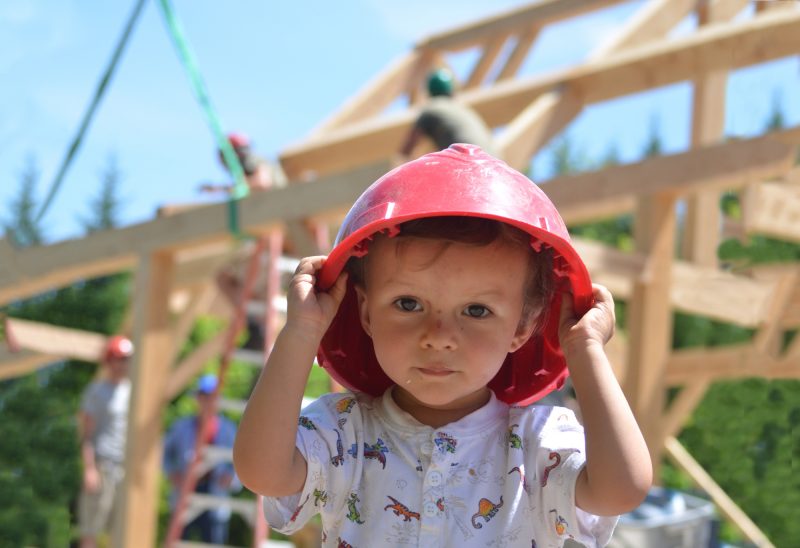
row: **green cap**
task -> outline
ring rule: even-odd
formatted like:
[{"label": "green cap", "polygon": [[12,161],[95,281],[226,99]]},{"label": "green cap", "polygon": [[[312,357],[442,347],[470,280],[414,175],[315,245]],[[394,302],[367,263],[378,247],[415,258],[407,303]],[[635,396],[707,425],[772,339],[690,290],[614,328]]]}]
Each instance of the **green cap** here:
[{"label": "green cap", "polygon": [[428,91],[431,96],[448,96],[452,95],[454,86],[454,77],[451,71],[444,69],[439,69],[429,74],[428,81]]}]

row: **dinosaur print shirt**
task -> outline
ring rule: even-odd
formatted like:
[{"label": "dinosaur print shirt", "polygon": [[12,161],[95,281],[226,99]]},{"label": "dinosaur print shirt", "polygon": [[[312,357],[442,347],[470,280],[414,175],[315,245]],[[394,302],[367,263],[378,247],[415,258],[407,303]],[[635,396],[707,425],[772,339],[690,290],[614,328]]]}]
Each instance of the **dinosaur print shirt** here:
[{"label": "dinosaur print shirt", "polygon": [[590,548],[604,546],[611,537],[617,518],[598,517],[577,509],[574,503],[575,481],[585,462],[583,431],[570,409],[548,406],[511,407],[493,397],[486,405],[458,421],[437,429],[422,424],[395,405],[390,389],[377,399],[364,394],[342,393],[325,395],[301,411],[296,444],[309,463],[303,492],[282,498],[264,498],[264,514],[270,526],[287,535],[302,527],[315,513],[321,514],[324,547],[418,546],[427,548],[444,547],[558,547],[571,538]]}]

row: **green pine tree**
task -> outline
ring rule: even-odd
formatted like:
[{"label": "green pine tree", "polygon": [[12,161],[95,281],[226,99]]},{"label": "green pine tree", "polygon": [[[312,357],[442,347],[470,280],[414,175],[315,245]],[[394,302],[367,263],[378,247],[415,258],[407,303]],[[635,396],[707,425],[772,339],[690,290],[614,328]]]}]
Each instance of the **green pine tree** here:
[{"label": "green pine tree", "polygon": [[[0,546],[68,546],[76,537],[76,503],[82,477],[75,420],[81,395],[96,370],[97,364],[72,361],[59,361],[28,376],[0,381],[0,437],[3,441],[0,445]],[[109,334],[117,332],[129,301],[130,276],[122,273],[99,280],[90,280],[7,305],[2,311],[10,316],[45,322],[68,327]],[[32,193],[39,173],[30,161],[20,181],[20,197],[11,203],[8,230],[23,245],[42,243],[41,233],[34,219],[35,202]],[[100,223],[117,224],[116,211],[98,208],[92,227]],[[115,186],[108,194],[107,203],[118,203]]]},{"label": "green pine tree", "polygon": [[29,156],[24,169],[20,176],[19,191],[17,196],[11,203],[9,208],[11,216],[10,220],[5,224],[5,230],[7,235],[17,246],[24,247],[41,244],[44,239],[42,227],[36,219],[37,202],[35,196],[36,186],[41,175],[34,157]]}]

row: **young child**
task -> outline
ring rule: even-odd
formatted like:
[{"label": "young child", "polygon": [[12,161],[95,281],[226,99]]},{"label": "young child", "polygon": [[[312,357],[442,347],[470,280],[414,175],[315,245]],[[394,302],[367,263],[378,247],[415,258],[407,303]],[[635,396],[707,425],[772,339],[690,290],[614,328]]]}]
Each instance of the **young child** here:
[{"label": "young child", "polygon": [[[234,465],[244,485],[264,497],[264,513],[273,528],[290,534],[315,514],[321,514],[324,546],[562,546],[567,538],[598,547],[608,542],[619,514],[637,507],[650,486],[652,473],[649,452],[602,348],[614,331],[613,300],[605,287],[593,286],[551,201],[526,177],[474,146],[459,144],[400,166],[368,188],[349,212],[330,256],[303,258],[289,286],[287,319],[246,408],[234,447]],[[301,398],[316,352],[323,367],[353,392],[325,395],[300,412]],[[567,408],[529,405],[563,383],[568,369],[583,415],[583,429]]]}]

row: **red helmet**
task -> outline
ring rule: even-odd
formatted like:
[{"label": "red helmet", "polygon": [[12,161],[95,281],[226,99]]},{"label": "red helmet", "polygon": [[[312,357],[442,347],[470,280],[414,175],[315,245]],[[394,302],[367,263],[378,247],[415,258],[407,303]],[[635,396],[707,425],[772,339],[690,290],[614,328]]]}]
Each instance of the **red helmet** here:
[{"label": "red helmet", "polygon": [[104,356],[106,360],[127,358],[133,355],[134,347],[130,339],[120,335],[116,335],[109,338],[106,347]]},{"label": "red helmet", "polygon": [[246,135],[239,133],[229,133],[228,136],[228,140],[232,147],[237,148],[245,148],[250,146],[250,139]]},{"label": "red helmet", "polygon": [[[319,287],[326,290],[333,284],[351,256],[361,256],[367,253],[367,239],[377,231],[388,230],[392,236],[399,224],[414,219],[443,216],[468,216],[498,220],[530,233],[534,247],[546,244],[554,250],[554,274],[563,284],[570,283],[577,314],[582,314],[592,306],[592,284],[585,266],[571,245],[567,229],[555,207],[542,190],[527,177],[473,145],[456,144],[443,151],[432,153],[394,169],[372,184],[358,199],[348,213],[337,236],[336,242],[319,275]],[[558,338],[560,295],[556,294],[550,305],[546,321],[540,331],[514,353],[510,353],[489,386],[501,400],[511,404],[529,404],[561,386],[568,374]],[[361,327],[355,290],[349,281],[346,295],[318,350],[318,359],[336,381],[348,388],[378,396],[393,383],[380,368],[369,337]]]}]

